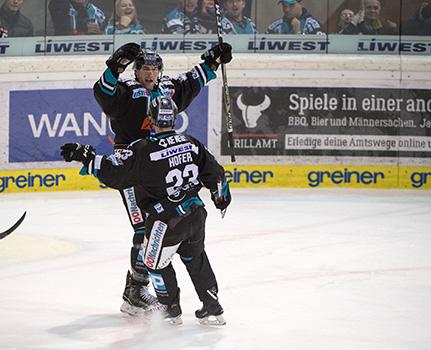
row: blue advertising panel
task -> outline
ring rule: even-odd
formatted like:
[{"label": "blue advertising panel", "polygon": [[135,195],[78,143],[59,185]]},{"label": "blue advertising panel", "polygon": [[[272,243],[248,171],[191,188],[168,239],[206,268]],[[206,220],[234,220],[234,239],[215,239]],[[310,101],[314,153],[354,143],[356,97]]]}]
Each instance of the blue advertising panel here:
[{"label": "blue advertising panel", "polygon": [[[51,90],[36,90],[10,91],[9,116],[9,162],[30,162],[57,161],[61,160],[59,150],[62,144],[70,142],[78,142],[84,144],[92,144],[99,154],[111,154],[113,136],[107,116],[103,113],[94,98],[92,89],[53,89]],[[206,145],[207,141],[208,109],[208,89],[205,88],[186,111],[179,116],[177,122],[177,128],[186,133],[193,135]]]}]

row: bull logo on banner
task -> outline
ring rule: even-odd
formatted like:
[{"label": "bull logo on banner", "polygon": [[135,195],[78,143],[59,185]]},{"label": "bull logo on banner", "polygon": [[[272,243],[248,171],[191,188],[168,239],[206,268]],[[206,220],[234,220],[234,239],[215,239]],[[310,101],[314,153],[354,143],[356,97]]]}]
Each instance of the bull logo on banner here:
[{"label": "bull logo on banner", "polygon": [[263,102],[257,105],[246,105],[243,100],[243,94],[241,93],[236,100],[238,108],[242,111],[242,117],[246,127],[249,128],[253,128],[257,127],[258,119],[262,116],[262,112],[269,108],[271,101],[268,95],[265,95]]}]

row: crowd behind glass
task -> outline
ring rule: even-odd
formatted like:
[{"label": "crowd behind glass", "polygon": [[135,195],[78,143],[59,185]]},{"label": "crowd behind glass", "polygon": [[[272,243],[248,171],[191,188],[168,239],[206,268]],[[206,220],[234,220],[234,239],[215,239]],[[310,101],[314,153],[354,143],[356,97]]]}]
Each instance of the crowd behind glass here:
[{"label": "crowd behind glass", "polygon": [[[0,0],[0,38],[43,36],[149,34],[170,34],[179,35],[216,33],[214,0]],[[324,2],[320,0],[221,0],[222,12],[222,29],[224,34],[248,35],[261,34],[294,34],[301,35],[314,34],[323,35],[330,34],[349,35],[398,35],[431,36],[431,0],[328,0]]]}]

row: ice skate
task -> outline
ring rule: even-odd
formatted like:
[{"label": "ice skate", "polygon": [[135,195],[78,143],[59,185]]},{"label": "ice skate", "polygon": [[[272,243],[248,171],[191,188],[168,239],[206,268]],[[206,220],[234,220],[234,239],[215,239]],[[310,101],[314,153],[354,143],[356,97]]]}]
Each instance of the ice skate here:
[{"label": "ice skate", "polygon": [[204,304],[203,307],[195,312],[195,315],[199,324],[204,325],[221,326],[227,323],[222,315],[224,312],[223,308],[217,300],[214,300],[210,303]]},{"label": "ice skate", "polygon": [[123,299],[124,301],[120,309],[121,312],[126,313],[132,316],[136,316],[141,315],[149,308],[158,303],[156,297],[150,294],[148,286],[149,282],[147,281],[138,281],[133,278],[132,274],[128,270],[125,289],[123,295]]},{"label": "ice skate", "polygon": [[170,305],[166,305],[157,303],[148,308],[145,312],[145,317],[150,318],[158,317],[159,316],[172,325],[182,325],[183,323],[181,316],[182,312],[180,305],[177,303]]}]

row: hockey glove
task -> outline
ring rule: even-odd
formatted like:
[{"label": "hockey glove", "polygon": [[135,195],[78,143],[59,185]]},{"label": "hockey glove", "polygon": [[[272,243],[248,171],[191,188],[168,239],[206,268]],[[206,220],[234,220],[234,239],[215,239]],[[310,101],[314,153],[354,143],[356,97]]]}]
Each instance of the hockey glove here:
[{"label": "hockey glove", "polygon": [[78,143],[67,143],[61,147],[61,155],[66,162],[77,161],[82,162],[87,167],[91,161],[95,158],[95,149],[90,145],[82,145]]},{"label": "hockey glove", "polygon": [[113,53],[106,62],[106,65],[115,73],[120,73],[124,72],[128,65],[133,62],[139,53],[141,49],[140,45],[132,42],[126,44],[122,46]]},{"label": "hockey glove", "polygon": [[212,190],[211,191],[211,198],[215,205],[217,209],[224,211],[229,205],[231,201],[231,196],[228,183],[227,183],[225,179],[220,185],[220,189]]},{"label": "hockey glove", "polygon": [[227,43],[223,43],[215,46],[203,53],[201,57],[208,66],[215,72],[221,63],[225,64],[230,62],[232,59],[232,46]]}]

